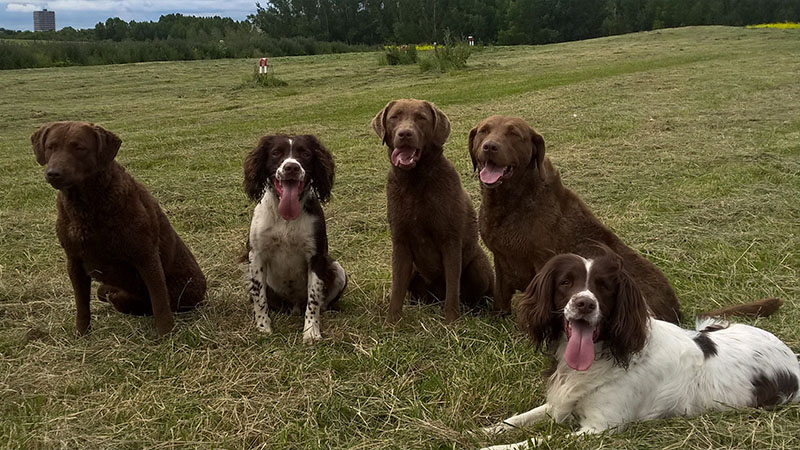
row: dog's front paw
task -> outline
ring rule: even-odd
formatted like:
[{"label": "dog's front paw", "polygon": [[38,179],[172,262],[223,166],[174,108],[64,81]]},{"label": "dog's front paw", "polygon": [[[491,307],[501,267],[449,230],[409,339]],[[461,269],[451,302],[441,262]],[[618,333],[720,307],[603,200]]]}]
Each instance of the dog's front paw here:
[{"label": "dog's front paw", "polygon": [[402,313],[393,311],[390,310],[388,315],[387,318],[387,323],[391,325],[397,324],[402,318]]},{"label": "dog's front paw", "polygon": [[256,320],[256,327],[258,331],[264,334],[271,334],[272,332],[271,325],[271,321],[269,317],[265,317],[258,320]]},{"label": "dog's front paw", "polygon": [[480,431],[481,432],[488,435],[495,435],[507,432],[513,428],[512,426],[504,422],[502,422],[486,427],[481,428]]},{"label": "dog's front paw", "polygon": [[318,328],[312,327],[305,331],[303,336],[303,340],[304,344],[311,345],[318,341],[322,340],[322,336]]},{"label": "dog's front paw", "polygon": [[169,316],[160,320],[156,320],[156,330],[158,338],[162,338],[170,334],[174,327],[174,319],[171,314]]},{"label": "dog's front paw", "polygon": [[91,324],[89,318],[78,317],[76,321],[76,329],[78,336],[85,336],[90,332],[91,328]]}]

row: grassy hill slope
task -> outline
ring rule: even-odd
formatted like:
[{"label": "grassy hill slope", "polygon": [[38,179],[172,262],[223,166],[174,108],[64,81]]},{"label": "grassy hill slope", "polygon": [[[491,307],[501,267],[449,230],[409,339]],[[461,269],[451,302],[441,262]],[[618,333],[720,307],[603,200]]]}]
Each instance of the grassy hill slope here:
[{"label": "grassy hill slope", "polygon": [[[269,59],[275,72],[289,86],[266,89],[242,85],[256,60],[220,60],[32,70],[0,71],[0,398],[0,445],[14,447],[418,448],[473,448],[490,442],[464,433],[542,403],[545,384],[538,374],[547,362],[528,343],[510,318],[467,316],[451,326],[443,326],[441,306],[405,306],[406,320],[394,328],[384,325],[390,281],[391,244],[386,220],[384,185],[389,160],[368,122],[387,101],[401,97],[425,98],[438,104],[449,115],[453,130],[445,149],[478,207],[480,190],[466,149],[467,133],[481,118],[496,113],[523,116],[545,137],[548,154],[568,184],[628,243],[656,263],[673,283],[690,326],[695,312],[774,295],[788,301],[778,315],[752,323],[772,331],[800,353],[800,31],[701,27],[667,30],[544,46],[489,48],[471,57],[468,70],[450,75],[422,75],[416,67],[379,67],[376,53]],[[153,191],[210,280],[207,307],[180,317],[172,337],[157,343],[151,318],[126,317],[93,300],[93,332],[85,339],[74,336],[74,303],[61,249],[55,236],[55,191],[46,184],[32,154],[29,136],[41,123],[56,120],[87,120],[102,124],[123,138],[118,160]],[[241,268],[235,263],[244,243],[252,209],[241,189],[242,160],[263,133],[315,133],[336,156],[337,170],[333,201],[326,206],[331,251],[351,275],[342,310],[323,317],[324,341],[311,349],[301,344],[301,318],[273,314],[273,335],[264,338],[255,332]],[[634,449],[800,448],[800,405],[769,411],[750,410],[637,424],[622,434],[573,443],[565,427],[546,424],[495,439],[492,444],[553,433],[552,447],[600,447]]]}]

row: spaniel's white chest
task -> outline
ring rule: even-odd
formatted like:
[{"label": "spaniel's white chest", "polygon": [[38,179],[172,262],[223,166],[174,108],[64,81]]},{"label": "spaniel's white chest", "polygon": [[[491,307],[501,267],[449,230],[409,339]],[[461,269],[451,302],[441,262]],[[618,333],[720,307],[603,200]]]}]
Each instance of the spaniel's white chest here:
[{"label": "spaniel's white chest", "polygon": [[306,298],[307,293],[307,279],[309,262],[315,250],[315,223],[318,219],[303,210],[297,219],[290,221],[284,219],[277,213],[277,200],[274,195],[267,193],[255,209],[250,229],[250,242],[254,257],[250,264],[260,264],[266,273],[267,284],[274,290],[284,296],[296,299]]}]

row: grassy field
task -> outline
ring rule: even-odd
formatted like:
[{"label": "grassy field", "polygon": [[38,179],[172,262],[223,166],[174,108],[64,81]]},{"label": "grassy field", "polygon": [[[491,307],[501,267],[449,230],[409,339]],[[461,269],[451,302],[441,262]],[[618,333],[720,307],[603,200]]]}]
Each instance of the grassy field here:
[{"label": "grassy field", "polygon": [[[405,306],[406,319],[394,328],[385,324],[390,282],[391,244],[386,220],[384,184],[389,160],[368,122],[391,98],[414,97],[434,101],[450,116],[453,131],[445,149],[478,207],[480,190],[466,148],[467,132],[484,116],[499,113],[523,116],[546,138],[548,154],[568,184],[628,243],[656,263],[673,283],[691,326],[693,313],[771,295],[787,299],[778,315],[756,321],[800,352],[800,30],[750,30],[718,26],[659,31],[547,46],[489,48],[471,57],[468,70],[448,75],[421,75],[415,66],[378,67],[376,53],[270,59],[270,63],[287,87],[265,89],[242,85],[256,61],[236,60],[158,63],[0,72],[0,409],[0,447],[138,448],[212,447],[237,448],[469,448],[555,432],[550,448],[573,447],[639,449],[800,448],[800,405],[768,411],[749,410],[636,424],[624,433],[575,442],[566,437],[569,427],[545,424],[488,441],[466,433],[542,403],[544,358],[529,345],[510,317],[470,316],[444,327],[441,306]],[[179,318],[174,334],[157,342],[152,319],[124,316],[93,300],[93,332],[85,338],[75,337],[74,301],[54,229],[56,192],[46,184],[32,154],[29,136],[43,122],[67,119],[97,121],[124,139],[118,160],[152,189],[210,280],[207,306]],[[243,157],[263,133],[315,133],[334,152],[338,169],[333,201],[326,206],[331,250],[351,275],[342,310],[323,317],[324,341],[311,348],[301,344],[301,318],[273,314],[273,335],[264,338],[255,331],[241,269],[235,261],[244,243],[252,209],[241,189]]]}]

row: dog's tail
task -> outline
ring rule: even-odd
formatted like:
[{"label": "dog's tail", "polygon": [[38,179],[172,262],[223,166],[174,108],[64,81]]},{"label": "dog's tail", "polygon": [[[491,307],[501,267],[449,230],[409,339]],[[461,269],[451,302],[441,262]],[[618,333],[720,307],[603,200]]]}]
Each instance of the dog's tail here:
[{"label": "dog's tail", "polygon": [[698,317],[723,317],[732,316],[757,317],[767,317],[777,311],[784,302],[783,300],[776,298],[768,298],[744,304],[727,306],[723,308],[699,314]]}]

